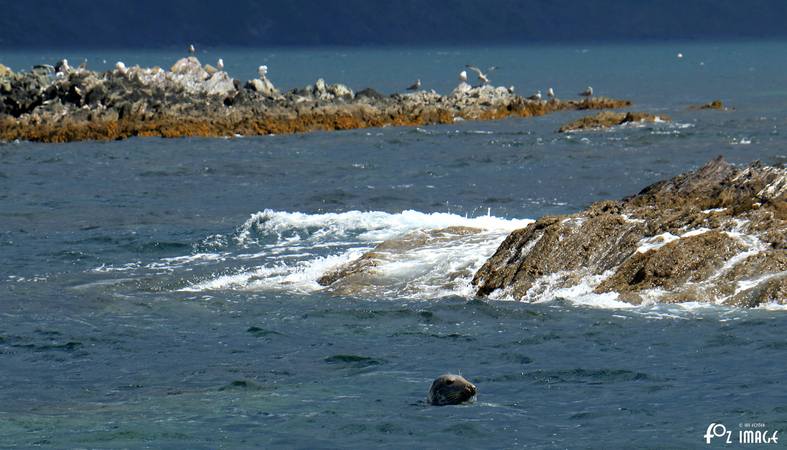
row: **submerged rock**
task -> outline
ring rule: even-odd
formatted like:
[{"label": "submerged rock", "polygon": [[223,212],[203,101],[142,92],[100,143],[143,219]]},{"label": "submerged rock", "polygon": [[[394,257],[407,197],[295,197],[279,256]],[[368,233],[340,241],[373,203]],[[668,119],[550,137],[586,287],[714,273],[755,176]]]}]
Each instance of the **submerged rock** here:
[{"label": "submerged rock", "polygon": [[479,296],[497,295],[532,300],[564,287],[595,294],[614,293],[621,300],[637,304],[645,301],[668,302],[698,301],[745,306],[756,306],[768,302],[787,303],[787,169],[758,163],[739,169],[718,158],[699,169],[649,186],[638,194],[620,201],[607,201],[596,203],[583,212],[567,216],[547,216],[523,229],[511,233],[494,254],[476,274],[473,281]]},{"label": "submerged rock", "polygon": [[729,109],[725,106],[721,100],[712,100],[714,101],[704,104],[688,106],[690,110],[717,110],[726,111]]},{"label": "submerged rock", "polygon": [[[437,254],[437,249],[461,242],[466,245],[476,240],[484,239],[478,235],[484,231],[478,228],[462,226],[453,226],[432,230],[417,230],[400,237],[384,241],[359,257],[326,273],[317,280],[320,285],[327,287],[329,292],[338,295],[381,295],[397,286],[396,291],[400,294],[408,294],[411,289],[418,290],[416,286],[409,287],[408,284],[412,279],[424,276],[416,266],[410,268],[420,275],[403,276],[395,271],[391,272],[384,270],[387,264],[395,266],[397,262],[407,261],[413,265],[413,253]],[[452,284],[460,278],[467,279],[472,275],[472,271],[464,270],[458,270],[443,274],[441,281],[446,289],[450,289]]]},{"label": "submerged rock", "polygon": [[629,123],[644,123],[667,122],[671,121],[671,117],[664,115],[654,115],[649,113],[637,112],[620,112],[602,111],[595,115],[583,117],[560,127],[559,132],[575,131],[589,129],[599,129],[608,128]]}]

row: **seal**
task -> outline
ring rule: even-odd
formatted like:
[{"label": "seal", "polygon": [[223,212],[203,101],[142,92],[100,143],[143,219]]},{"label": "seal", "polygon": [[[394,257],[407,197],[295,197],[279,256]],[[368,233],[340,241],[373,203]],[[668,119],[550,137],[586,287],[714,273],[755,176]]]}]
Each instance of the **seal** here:
[{"label": "seal", "polygon": [[434,406],[454,405],[466,402],[474,398],[477,392],[476,386],[471,383],[463,377],[459,375],[449,374],[444,374],[435,379],[432,384],[427,396],[427,402]]}]

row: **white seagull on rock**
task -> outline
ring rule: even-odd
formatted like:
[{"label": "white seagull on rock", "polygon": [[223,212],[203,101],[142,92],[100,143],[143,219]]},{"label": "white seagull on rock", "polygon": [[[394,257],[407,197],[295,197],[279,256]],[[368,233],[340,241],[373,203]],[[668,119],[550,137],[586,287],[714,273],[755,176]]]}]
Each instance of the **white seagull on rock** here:
[{"label": "white seagull on rock", "polygon": [[268,71],[267,65],[262,65],[258,67],[258,72],[260,80],[261,79],[265,79]]},{"label": "white seagull on rock", "polygon": [[194,45],[192,44],[190,44],[188,48],[188,50],[189,54],[193,56],[195,54],[196,50]]},{"label": "white seagull on rock", "polygon": [[413,84],[411,86],[407,87],[407,90],[412,91],[416,91],[420,89],[421,85],[421,81],[420,79],[416,79],[418,80]]},{"label": "white seagull on rock", "polygon": [[547,95],[550,100],[554,100],[555,99],[555,95],[554,91],[552,87],[549,87],[547,91]]},{"label": "white seagull on rock", "polygon": [[537,92],[529,97],[528,96],[528,100],[537,101],[541,101],[542,97],[541,91],[539,89]]},{"label": "white seagull on rock", "polygon": [[585,91],[582,92],[577,95],[588,98],[593,96],[593,88],[590,86],[588,86]]},{"label": "white seagull on rock", "polygon": [[126,75],[127,71],[127,67],[126,66],[122,61],[119,61],[115,63],[115,68],[118,73],[122,75]]},{"label": "white seagull on rock", "polygon": [[217,69],[220,71],[224,69],[224,63],[222,58],[219,58],[217,62]]},{"label": "white seagull on rock", "polygon": [[459,80],[462,82],[467,82],[468,80],[467,72],[464,70],[459,73]]},{"label": "white seagull on rock", "polygon": [[56,72],[61,73],[65,73],[70,71],[71,69],[70,67],[67,59],[61,59],[55,66]]}]

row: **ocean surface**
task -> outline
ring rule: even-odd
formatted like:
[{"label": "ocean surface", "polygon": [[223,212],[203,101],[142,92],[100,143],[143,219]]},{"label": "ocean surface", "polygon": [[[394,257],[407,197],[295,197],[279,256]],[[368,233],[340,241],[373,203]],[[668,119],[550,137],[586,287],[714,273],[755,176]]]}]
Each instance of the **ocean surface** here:
[{"label": "ocean surface", "polygon": [[[570,112],[534,118],[433,126],[222,139],[139,139],[61,144],[9,143],[0,145],[0,448],[627,448],[725,447],[719,437],[708,447],[703,436],[711,423],[721,423],[734,432],[749,423],[786,433],[787,310],[774,306],[748,310],[704,304],[632,306],[582,290],[549,291],[526,301],[474,299],[470,278],[508,233],[543,215],[577,212],[595,201],[632,195],[651,183],[696,168],[719,154],[735,163],[784,164],[787,154],[787,42],[423,49],[200,49],[203,63],[222,57],[231,76],[254,78],[258,64],[268,64],[270,77],[282,90],[313,83],[316,78],[392,93],[420,78],[425,88],[449,93],[465,63],[501,67],[490,78],[526,94],[552,86],[561,98],[571,98],[590,84],[598,94],[633,100],[632,110],[670,115],[674,121],[597,132],[557,134],[558,126],[583,114]],[[382,266],[374,286],[340,294],[318,286],[316,278],[389,238],[456,225],[480,227],[484,233],[438,246],[404,251]],[[109,68],[115,63],[169,66],[185,52],[89,51],[0,53],[0,62],[17,70],[67,57],[73,66],[87,58],[90,68]],[[461,373],[479,387],[474,404],[433,408],[423,402],[432,379],[445,372]],[[735,111],[690,111],[687,106],[719,98]]]}]

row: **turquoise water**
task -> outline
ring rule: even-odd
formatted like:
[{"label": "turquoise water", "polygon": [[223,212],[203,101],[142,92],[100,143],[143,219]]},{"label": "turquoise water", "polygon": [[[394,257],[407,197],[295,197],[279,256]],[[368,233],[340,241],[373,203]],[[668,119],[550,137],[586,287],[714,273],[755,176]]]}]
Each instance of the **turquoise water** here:
[{"label": "turquoise water", "polygon": [[[541,215],[577,212],[593,201],[627,196],[655,181],[695,168],[719,153],[734,163],[786,161],[787,96],[784,43],[752,43],[473,49],[257,50],[207,49],[203,63],[222,56],[232,76],[251,79],[258,64],[268,64],[272,80],[283,88],[301,86],[319,77],[392,93],[420,77],[426,86],[447,93],[465,63],[502,66],[492,80],[528,92],[550,86],[567,98],[590,84],[601,94],[632,99],[637,110],[669,114],[674,122],[591,133],[560,135],[554,130],[581,113],[414,128],[392,128],[231,139],[133,139],[117,142],[56,144],[10,143],[0,146],[0,446],[12,448],[370,448],[535,448],[702,447],[707,425],[720,422],[736,432],[740,424],[758,422],[773,430],[787,430],[787,396],[781,386],[785,371],[785,311],[774,308],[748,310],[701,305],[631,307],[583,295],[545,296],[526,302],[474,299],[468,278],[510,231]],[[452,225],[483,227],[482,238],[399,255],[374,286],[348,296],[319,288],[316,277],[385,239]],[[477,402],[457,407],[428,407],[423,400],[433,377],[458,371],[479,387]],[[88,53],[75,51],[65,55],[74,64],[83,58],[167,66],[180,54],[112,51]],[[29,52],[0,54],[0,62],[15,69],[56,59],[62,55]],[[721,98],[735,111],[687,111],[688,105]]]}]

